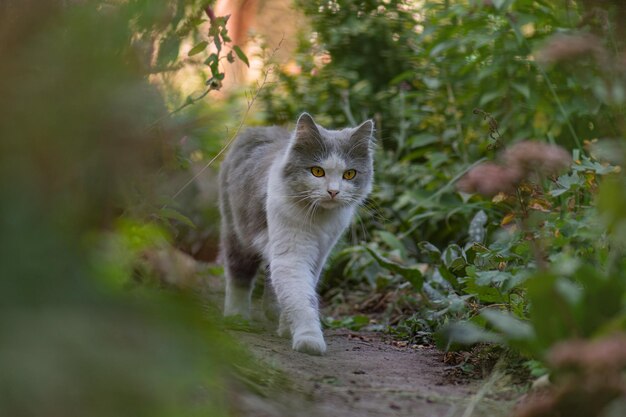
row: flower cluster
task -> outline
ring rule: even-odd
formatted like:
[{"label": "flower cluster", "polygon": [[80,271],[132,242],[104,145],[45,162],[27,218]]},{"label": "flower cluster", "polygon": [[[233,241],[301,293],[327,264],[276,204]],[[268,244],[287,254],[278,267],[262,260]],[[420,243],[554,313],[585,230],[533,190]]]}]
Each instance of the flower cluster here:
[{"label": "flower cluster", "polygon": [[487,196],[492,196],[500,192],[508,193],[514,190],[522,180],[527,179],[533,172],[542,175],[555,175],[569,167],[572,161],[568,152],[563,147],[532,141],[524,141],[514,145],[500,155],[497,162],[487,162],[479,165],[470,170],[457,184],[457,188],[461,191],[469,193],[477,193]]},{"label": "flower cluster", "polygon": [[626,334],[617,334],[595,341],[571,340],[557,344],[552,348],[547,357],[548,363],[554,371],[554,377],[555,385],[541,392],[536,392],[528,397],[516,410],[515,417],[544,417],[557,416],[580,417],[591,417],[601,415],[604,409],[613,401],[626,395],[626,382],[623,372],[626,367]]}]

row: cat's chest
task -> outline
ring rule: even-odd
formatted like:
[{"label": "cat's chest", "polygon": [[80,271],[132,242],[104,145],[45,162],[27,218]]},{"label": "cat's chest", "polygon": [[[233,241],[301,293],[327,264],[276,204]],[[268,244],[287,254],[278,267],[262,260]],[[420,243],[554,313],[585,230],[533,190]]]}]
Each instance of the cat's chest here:
[{"label": "cat's chest", "polygon": [[348,209],[345,209],[331,214],[327,218],[323,219],[319,222],[319,231],[324,235],[333,239],[337,234],[342,232],[347,226],[350,220],[352,210]]},{"label": "cat's chest", "polygon": [[295,240],[301,239],[316,241],[323,244],[336,240],[337,236],[343,232],[349,223],[351,216],[352,208],[346,208],[329,211],[319,212],[309,217],[299,216],[297,210],[285,210],[282,208],[273,212],[268,212],[269,238],[273,238],[291,237]]}]

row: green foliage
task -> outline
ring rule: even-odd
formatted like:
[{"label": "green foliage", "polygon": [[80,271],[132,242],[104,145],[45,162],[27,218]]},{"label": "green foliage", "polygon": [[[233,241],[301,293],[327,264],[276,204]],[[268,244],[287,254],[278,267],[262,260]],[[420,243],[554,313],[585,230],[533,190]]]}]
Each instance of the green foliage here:
[{"label": "green foliage", "polygon": [[[302,34],[295,60],[301,72],[279,71],[279,84],[264,95],[265,117],[270,122],[292,121],[303,110],[316,114],[322,123],[341,126],[369,118],[375,119],[380,146],[376,156],[376,187],[361,217],[365,232],[353,231],[353,236],[369,243],[345,248],[332,259],[328,274],[340,272],[354,282],[365,280],[375,291],[411,286],[421,306],[394,329],[396,333],[419,337],[436,331],[442,346],[457,347],[459,343],[502,342],[538,359],[559,340],[577,337],[592,337],[624,327],[626,292],[623,273],[625,182],[621,169],[624,159],[626,80],[618,57],[624,47],[611,24],[596,24],[584,3],[568,2],[565,8],[560,3],[534,0],[506,1],[428,1],[418,5],[405,1],[376,2],[347,0],[327,2],[303,2],[298,5],[310,18],[314,35]],[[570,148],[574,162],[567,173],[557,177],[530,177],[510,194],[500,193],[491,200],[458,192],[454,184],[471,170],[515,142],[532,139]]]},{"label": "green foliage", "polygon": [[[494,140],[472,109],[483,108],[495,119],[498,140],[507,142],[535,138],[573,145],[582,138],[614,136],[616,131],[605,119],[615,117],[606,105],[588,93],[587,73],[540,69],[529,55],[557,30],[565,31],[574,28],[579,8],[564,9],[555,4],[525,0],[505,3],[498,7],[472,3],[430,1],[419,7],[400,1],[387,2],[340,1],[327,3],[308,2],[301,7],[312,20],[314,34],[310,39],[303,33],[296,61],[302,71],[298,75],[280,71],[278,87],[264,94],[267,120],[272,123],[291,121],[303,110],[318,114],[322,122],[342,126],[366,118],[375,118],[382,150],[377,160],[379,175],[374,196],[382,216],[393,221],[387,227],[390,232],[407,236],[416,241],[427,240],[441,245],[459,239],[476,209],[487,207],[477,202],[469,204],[454,193],[453,184],[473,162],[493,154]],[[361,69],[361,62],[378,63]],[[581,67],[592,67],[586,60]]]},{"label": "green foliage", "polygon": [[324,325],[329,328],[346,328],[357,331],[369,325],[370,321],[368,317],[361,315],[357,315],[353,316],[348,316],[339,320],[331,318],[330,317],[323,321]]},{"label": "green foliage", "polygon": [[[168,172],[178,138],[184,135],[184,123],[168,116],[166,99],[148,77],[177,65],[181,41],[195,35],[207,1],[130,0],[125,2],[40,0],[36,1],[10,1],[0,6],[0,138],[0,238],[2,271],[0,328],[4,339],[0,347],[0,414],[8,416],[62,415],[67,416],[134,416],[227,415],[229,405],[224,401],[224,382],[231,379],[233,362],[243,369],[250,368],[245,355],[214,324],[218,321],[199,308],[197,301],[182,292],[165,293],[152,286],[133,286],[136,262],[146,249],[167,247],[174,239],[171,222],[192,223],[178,211],[157,204],[156,191],[160,173]],[[227,42],[223,26],[216,36]]]},{"label": "green foliage", "polygon": [[406,267],[390,260],[384,257],[371,248],[366,247],[367,251],[369,252],[379,265],[386,269],[403,277],[411,284],[416,291],[420,291],[423,285],[423,277],[421,272],[416,266],[410,267]]}]

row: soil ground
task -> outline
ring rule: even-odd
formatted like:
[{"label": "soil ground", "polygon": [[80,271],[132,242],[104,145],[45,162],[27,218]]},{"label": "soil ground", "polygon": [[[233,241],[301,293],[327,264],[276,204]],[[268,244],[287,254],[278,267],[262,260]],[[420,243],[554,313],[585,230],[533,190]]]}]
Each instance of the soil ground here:
[{"label": "soil ground", "polygon": [[283,373],[288,383],[288,389],[265,398],[243,393],[237,401],[236,413],[243,416],[266,417],[291,416],[314,417],[320,416],[355,417],[407,416],[418,417],[458,417],[481,416],[496,417],[509,415],[515,400],[520,394],[505,376],[497,376],[486,381],[474,380],[462,380],[450,377],[450,367],[443,363],[443,354],[432,347],[414,346],[404,346],[389,340],[379,333],[332,330],[324,332],[329,349],[324,357],[316,357],[296,352],[291,349],[290,341],[268,333],[231,332],[246,346],[260,363],[277,369]]},{"label": "soil ground", "polygon": [[442,361],[442,353],[428,347],[399,347],[387,341],[381,334],[338,330],[325,332],[329,351],[321,358],[292,351],[289,341],[269,334],[234,332],[235,336],[248,346],[258,361],[281,370],[292,384],[291,388],[272,400],[244,395],[237,408],[240,414],[246,416],[316,416],[367,417],[396,416],[429,417],[508,416],[515,402],[507,395],[502,399],[503,380],[496,381],[491,389],[483,389],[489,384],[484,381],[474,381],[460,384],[447,377],[447,367]]},{"label": "soil ground", "polygon": [[[484,380],[460,377],[457,368],[444,363],[444,353],[431,346],[412,345],[394,340],[383,333],[345,330],[324,330],[328,349],[324,356],[311,356],[291,350],[291,340],[278,337],[273,329],[264,321],[261,332],[255,325],[255,331],[228,330],[232,336],[248,348],[258,365],[258,370],[262,375],[268,368],[281,375],[281,384],[269,383],[270,388],[258,391],[238,385],[229,393],[234,415],[245,417],[360,417],[410,416],[415,417],[504,417],[510,415],[516,400],[524,393],[507,375],[495,371]],[[223,284],[221,279],[211,279],[201,292],[219,306],[223,299]],[[260,299],[255,305],[253,316],[261,317]]]}]

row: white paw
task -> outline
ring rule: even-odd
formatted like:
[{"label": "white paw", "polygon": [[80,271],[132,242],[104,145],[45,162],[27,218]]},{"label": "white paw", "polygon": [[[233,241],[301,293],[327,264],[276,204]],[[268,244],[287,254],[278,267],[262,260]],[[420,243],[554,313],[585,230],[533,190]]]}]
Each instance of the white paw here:
[{"label": "white paw", "polygon": [[326,345],[322,335],[301,335],[293,337],[293,342],[292,346],[294,350],[311,355],[323,355],[326,350]]}]

